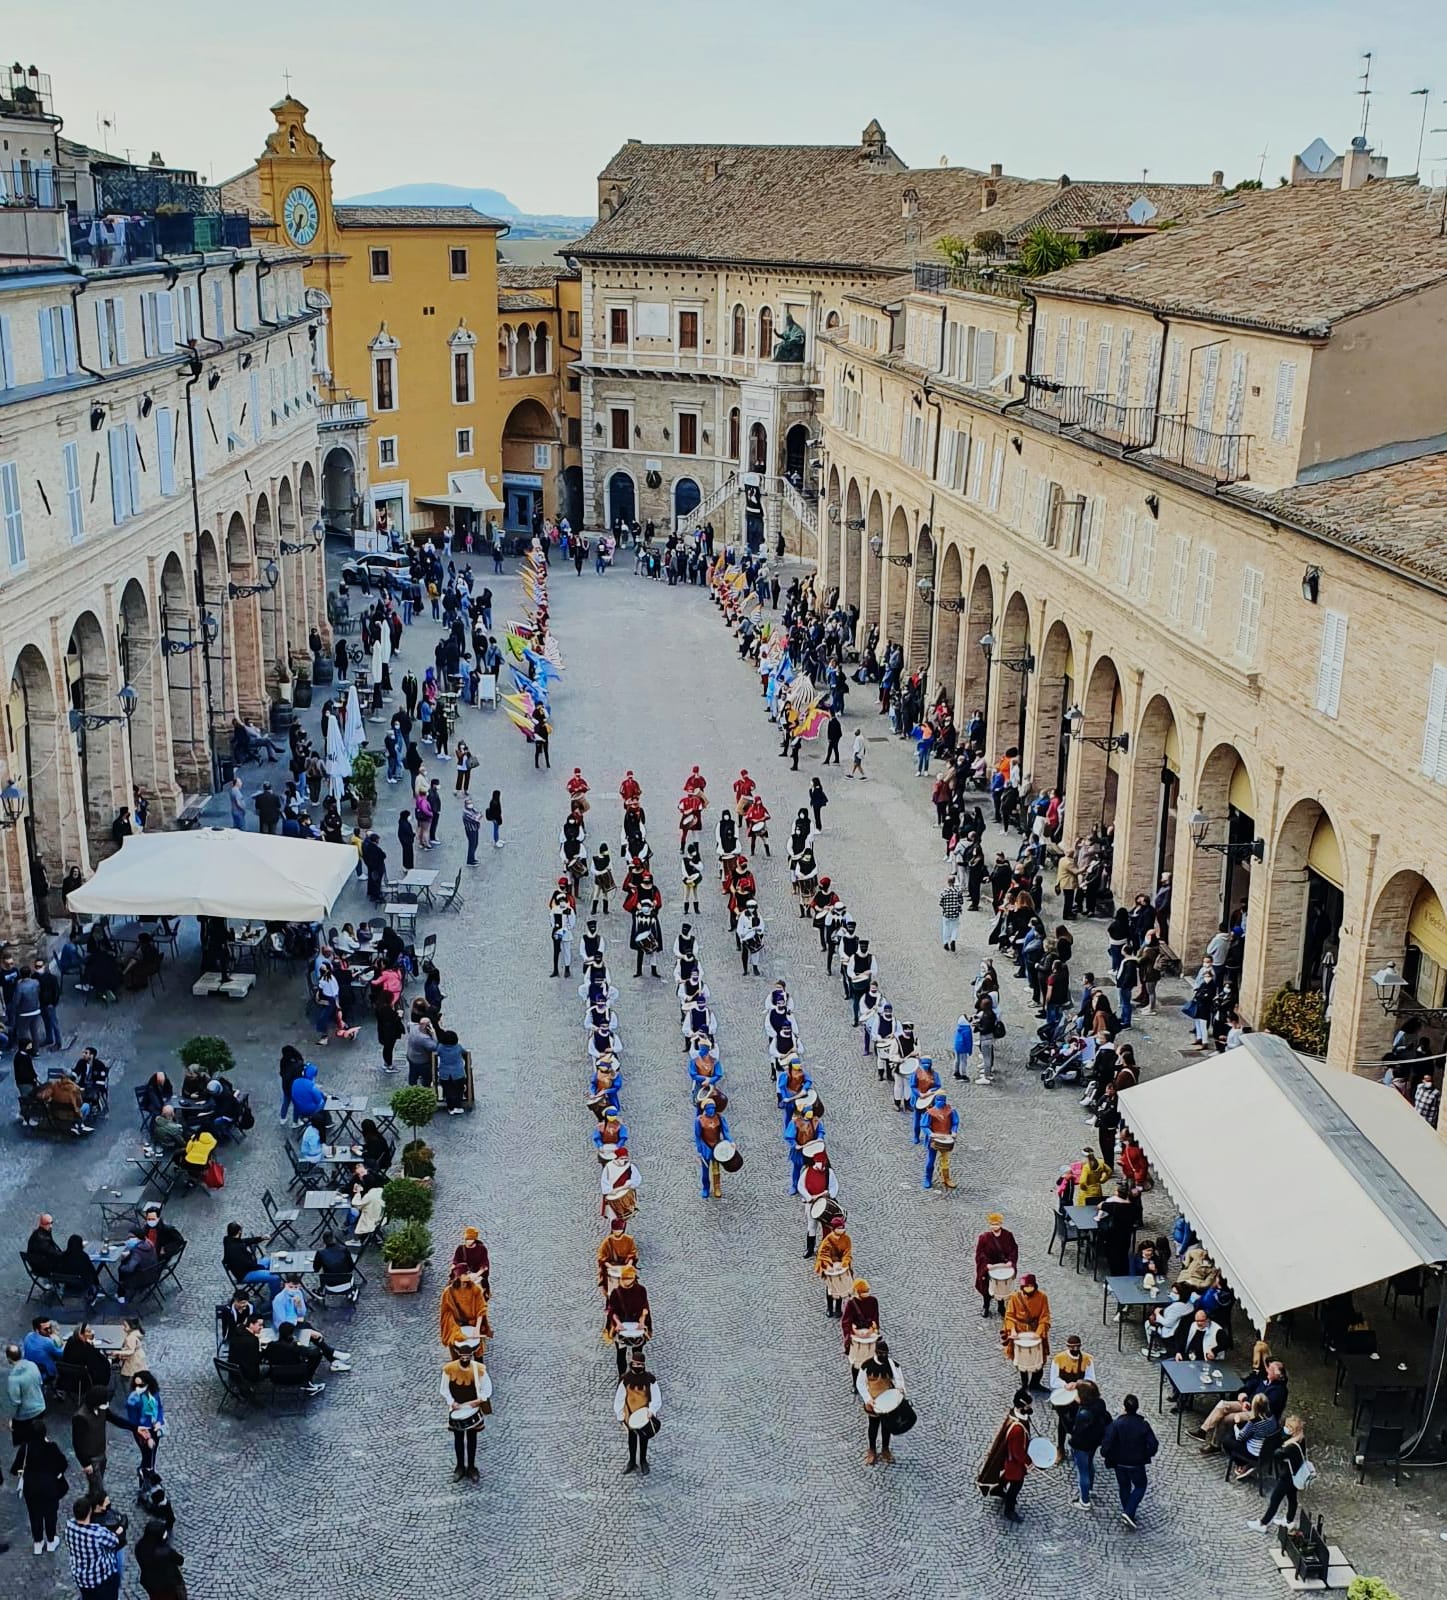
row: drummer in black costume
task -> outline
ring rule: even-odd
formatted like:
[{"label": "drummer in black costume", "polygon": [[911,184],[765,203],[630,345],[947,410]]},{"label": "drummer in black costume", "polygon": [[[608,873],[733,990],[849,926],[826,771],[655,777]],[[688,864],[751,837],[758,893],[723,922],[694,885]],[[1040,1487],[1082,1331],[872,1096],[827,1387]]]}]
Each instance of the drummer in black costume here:
[{"label": "drummer in black costume", "polygon": [[609,900],[615,889],[615,883],[612,860],[607,843],[603,840],[594,854],[592,862],[593,876],[593,896],[591,910],[594,915],[598,914],[600,902],[604,916],[609,914]]}]

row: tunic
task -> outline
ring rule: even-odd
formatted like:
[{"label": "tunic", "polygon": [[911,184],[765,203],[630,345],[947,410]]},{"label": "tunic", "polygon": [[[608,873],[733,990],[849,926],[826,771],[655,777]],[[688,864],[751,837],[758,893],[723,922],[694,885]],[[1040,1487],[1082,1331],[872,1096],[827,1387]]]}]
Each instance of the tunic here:
[{"label": "tunic", "polygon": [[975,1279],[976,1292],[983,1296],[991,1286],[987,1268],[994,1264],[1009,1264],[1013,1269],[1018,1263],[1018,1246],[1012,1233],[1002,1228],[998,1235],[988,1230],[978,1235],[975,1253],[976,1274]]},{"label": "tunic", "polygon": [[597,1251],[598,1277],[599,1286],[606,1295],[610,1293],[618,1273],[624,1265],[638,1265],[638,1252],[636,1241],[626,1232],[615,1234],[610,1232],[609,1236],[603,1240]]},{"label": "tunic", "polygon": [[[1006,1301],[1003,1323],[1004,1355],[1023,1372],[1039,1371],[1049,1354],[1048,1336],[1051,1323],[1049,1299],[1037,1288],[1030,1290],[1019,1288]],[[1017,1352],[1014,1335],[1025,1332],[1039,1334],[1042,1344]]]}]

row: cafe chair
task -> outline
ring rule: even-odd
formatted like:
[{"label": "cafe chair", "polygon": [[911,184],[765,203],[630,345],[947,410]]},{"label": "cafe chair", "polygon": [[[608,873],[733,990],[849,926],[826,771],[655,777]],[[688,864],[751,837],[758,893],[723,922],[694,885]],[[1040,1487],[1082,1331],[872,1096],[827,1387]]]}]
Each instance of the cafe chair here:
[{"label": "cafe chair", "polygon": [[1375,1465],[1388,1465],[1392,1467],[1394,1485],[1400,1485],[1401,1453],[1406,1433],[1405,1427],[1398,1424],[1380,1424],[1372,1423],[1365,1436],[1357,1438],[1352,1463],[1358,1470],[1358,1483],[1363,1483],[1368,1469]]},{"label": "cafe chair", "polygon": [[54,1301],[62,1303],[67,1285],[35,1269],[32,1265],[26,1252],[22,1251],[19,1254],[30,1284],[26,1299],[31,1300],[38,1289],[41,1294],[42,1302]]},{"label": "cafe chair", "polygon": [[352,1277],[344,1284],[330,1285],[324,1282],[319,1283],[318,1292],[322,1304],[333,1304],[355,1307],[360,1297],[361,1290],[367,1280],[359,1269],[354,1266]]},{"label": "cafe chair", "polygon": [[161,1272],[158,1288],[163,1302],[165,1298],[164,1285],[168,1282],[178,1291],[184,1287],[178,1276],[178,1270],[190,1242],[184,1241],[175,1253],[164,1260],[161,1264]]},{"label": "cafe chair", "polygon": [[[1263,1442],[1261,1453],[1256,1457],[1244,1459],[1227,1454],[1225,1475],[1228,1481],[1248,1482],[1255,1481],[1259,1497],[1264,1497],[1267,1485],[1275,1482],[1274,1459],[1286,1436],[1283,1430]],[[1250,1466],[1252,1475],[1246,1479],[1235,1479],[1235,1473],[1241,1466]]]},{"label": "cafe chair", "polygon": [[1392,1319],[1396,1320],[1398,1303],[1402,1298],[1414,1304],[1419,1316],[1425,1316],[1424,1300],[1425,1296],[1425,1274],[1421,1268],[1411,1268],[1388,1279],[1384,1292],[1384,1298],[1391,1310]]},{"label": "cafe chair", "polygon": [[280,1239],[294,1245],[300,1242],[295,1226],[301,1214],[298,1208],[278,1208],[272,1189],[267,1188],[262,1191],[261,1202],[271,1228],[266,1244],[268,1249]]},{"label": "cafe chair", "polygon": [[464,908],[465,898],[462,893],[462,868],[459,867],[453,883],[446,891],[437,909],[441,911],[460,911]]},{"label": "cafe chair", "polygon": [[229,1404],[234,1404],[239,1408],[251,1408],[261,1403],[255,1384],[245,1376],[237,1365],[218,1353],[213,1359],[213,1366],[222,1383],[223,1397],[218,1410],[223,1413]]},{"label": "cafe chair", "polygon": [[438,942],[438,936],[434,933],[429,933],[423,940],[420,958],[422,965],[435,961],[435,954]]}]

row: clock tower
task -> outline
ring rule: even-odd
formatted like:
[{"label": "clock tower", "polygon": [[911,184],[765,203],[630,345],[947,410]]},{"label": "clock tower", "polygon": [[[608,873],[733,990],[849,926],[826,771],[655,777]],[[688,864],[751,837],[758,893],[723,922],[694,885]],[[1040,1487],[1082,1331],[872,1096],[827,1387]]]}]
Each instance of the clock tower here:
[{"label": "clock tower", "polygon": [[270,108],[276,124],[254,169],[259,190],[258,205],[273,221],[268,242],[300,248],[320,257],[338,254],[338,235],[332,211],[331,169],[333,164],[318,140],[306,127],[308,108],[290,94]]}]

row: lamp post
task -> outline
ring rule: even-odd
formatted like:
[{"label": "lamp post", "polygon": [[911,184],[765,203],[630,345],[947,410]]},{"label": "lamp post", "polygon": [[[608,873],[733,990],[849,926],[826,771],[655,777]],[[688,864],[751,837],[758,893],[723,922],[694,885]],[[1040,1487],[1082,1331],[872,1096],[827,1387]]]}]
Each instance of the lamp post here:
[{"label": "lamp post", "polygon": [[[1390,963],[1370,977],[1384,1016],[1394,1017],[1402,1014],[1404,996],[1410,993],[1406,979]],[[1447,1007],[1431,1008],[1419,1007],[1414,1003],[1407,1009],[1407,1015],[1420,1018],[1424,1025],[1435,1027],[1447,1026]]]},{"label": "lamp post", "polygon": [[1189,826],[1193,845],[1197,850],[1221,855],[1234,862],[1250,858],[1259,862],[1264,860],[1265,841],[1259,838],[1248,841],[1226,839],[1218,842],[1208,841],[1207,836],[1213,821],[1202,810],[1197,809],[1190,818]]},{"label": "lamp post", "polygon": [[7,831],[13,830],[20,822],[24,814],[26,799],[24,792],[13,777],[0,790],[0,829]]},{"label": "lamp post", "polygon": [[988,678],[990,665],[995,664],[1020,676],[1018,728],[1016,748],[1022,760],[1027,712],[1028,686],[1028,676],[1035,669],[1036,661],[1027,644],[1017,656],[995,656],[996,642],[993,632],[987,632],[980,642],[987,661],[986,682],[986,713],[988,717]]},{"label": "lamp post", "polygon": [[110,714],[92,713],[73,707],[69,713],[69,725],[72,733],[81,734],[85,731],[94,731],[111,724],[128,724],[136,712],[138,701],[137,691],[129,684],[125,684],[117,694],[121,709],[119,713]]},{"label": "lamp post", "polygon": [[254,584],[240,584],[229,582],[227,588],[227,598],[232,601],[253,597],[275,589],[280,575],[280,570],[275,560],[269,558],[261,569],[262,573],[261,581]]}]

